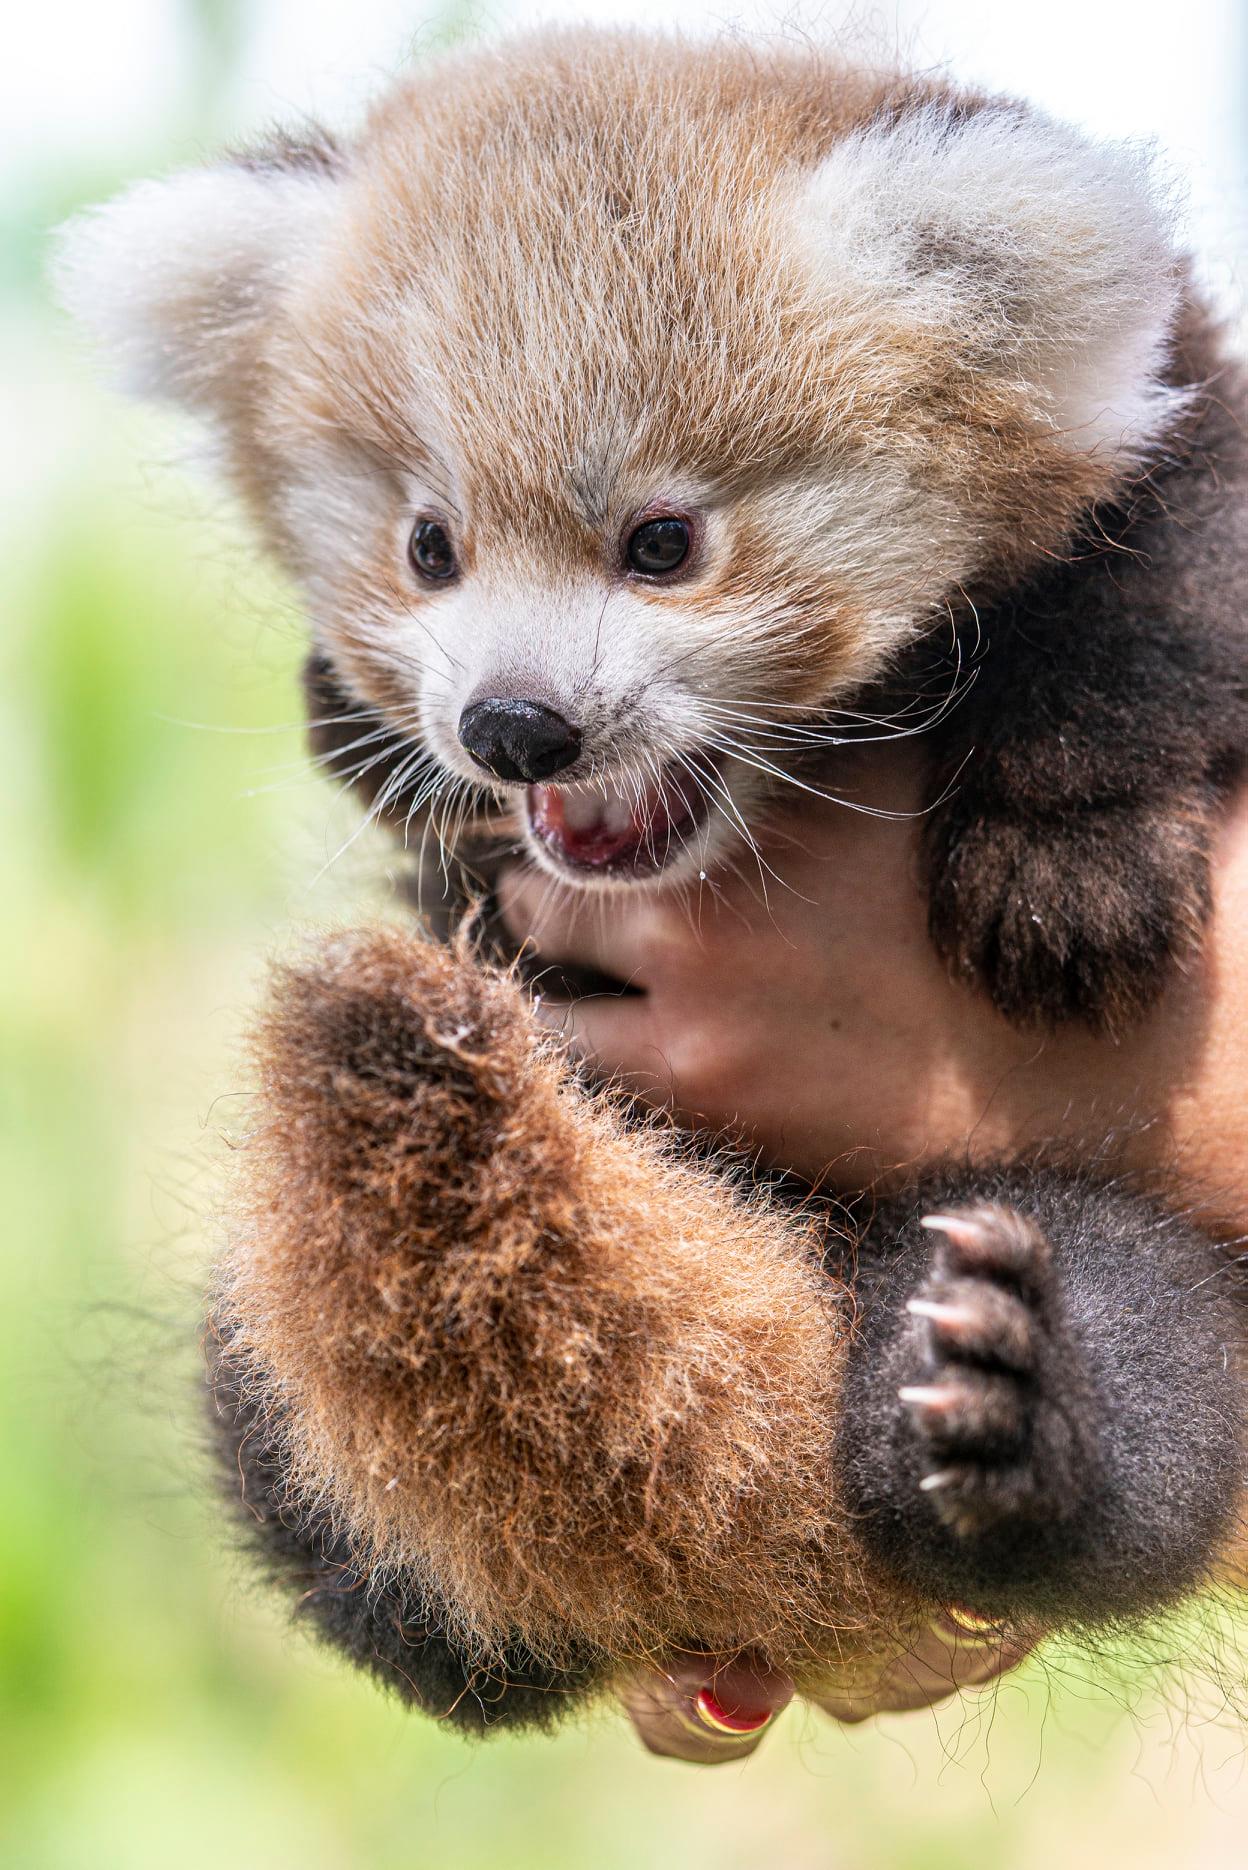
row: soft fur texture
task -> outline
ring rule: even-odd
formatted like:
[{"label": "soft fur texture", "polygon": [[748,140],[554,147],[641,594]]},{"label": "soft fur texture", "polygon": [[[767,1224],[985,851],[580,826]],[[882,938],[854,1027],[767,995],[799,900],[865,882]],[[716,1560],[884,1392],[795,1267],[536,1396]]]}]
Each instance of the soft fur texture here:
[{"label": "soft fur texture", "polygon": [[[889,1572],[927,1595],[960,1600],[1009,1622],[1045,1627],[1127,1620],[1183,1597],[1238,1528],[1244,1428],[1241,1273],[1217,1260],[1196,1226],[1126,1187],[1084,1173],[1013,1165],[928,1176],[917,1196],[892,1203],[867,1226],[857,1260],[861,1328],[851,1355],[841,1413],[838,1471],[852,1515]],[[944,1230],[920,1224],[932,1212],[953,1215]]]},{"label": "soft fur texture", "polygon": [[[668,873],[691,878],[740,839],[775,780],[824,735],[889,720],[933,687],[933,645],[957,639],[951,683],[989,645],[988,674],[932,734],[932,929],[939,946],[1013,1018],[1122,1025],[1153,997],[1205,910],[1209,823],[1246,738],[1238,570],[1245,551],[1243,384],[1192,305],[1164,194],[1137,148],[1098,144],[1023,107],[815,51],[559,31],[442,60],[395,85],[349,144],[313,131],[129,195],[68,230],[61,259],[66,296],[149,388],[208,414],[235,481],[307,598],[318,646],[358,722],[348,766],[409,829],[426,805],[469,806],[548,863],[514,794],[485,788],[455,729],[467,703],[500,692],[556,707],[582,731],[577,779],[636,787],[662,763],[710,801],[705,821]],[[661,586],[625,575],[620,546],[640,512],[674,507],[694,515],[698,546],[687,574]],[[449,530],[461,575],[436,588],[413,577],[404,544],[421,514]]]},{"label": "soft fur texture", "polygon": [[[934,1173],[919,1190],[856,1214],[693,1164],[683,1144],[579,1085],[556,1046],[534,1027],[518,984],[465,952],[387,928],[338,936],[281,975],[257,1040],[260,1122],[241,1157],[234,1240],[213,1309],[213,1385],[235,1493],[254,1516],[256,1543],[323,1635],[426,1709],[473,1725],[549,1723],[603,1687],[622,1664],[692,1649],[753,1648],[823,1696],[903,1651],[951,1603],[996,1620],[1011,1640],[1133,1617],[1175,1601],[1202,1581],[1236,1524],[1243,1426],[1237,1363],[1243,1304],[1233,1275],[1194,1228],[1127,1189],[1045,1167]],[[919,1222],[943,1211],[943,1235]]]},{"label": "soft fur texture", "polygon": [[358,1535],[336,1528],[330,1516],[292,1493],[281,1413],[270,1392],[242,1382],[226,1336],[212,1336],[210,1357],[215,1438],[227,1508],[245,1534],[246,1556],[288,1600],[299,1623],[410,1706],[467,1732],[483,1732],[500,1725],[548,1730],[611,1683],[615,1664],[593,1644],[577,1649],[569,1632],[563,1633],[558,1664],[538,1658],[520,1639],[476,1644],[466,1641],[443,1603],[408,1572],[383,1572],[372,1562]]},{"label": "soft fur texture", "polygon": [[[304,591],[315,635],[307,674],[317,749],[406,839],[417,828],[486,883],[510,851],[566,876],[528,788],[489,781],[458,736],[462,711],[485,698],[555,711],[581,749],[559,781],[645,819],[690,788],[701,805],[656,876],[582,875],[586,886],[675,887],[745,844],[787,782],[821,788],[837,736],[927,728],[930,925],[938,947],[1014,1021],[1122,1027],[1150,1004],[1205,922],[1212,830],[1248,745],[1241,588],[1248,547],[1246,384],[1191,292],[1164,198],[1139,151],[1094,143],[1022,106],[814,52],[578,31],[451,57],[396,84],[349,143],[310,130],[124,197],[65,237],[65,292],[140,384],[205,416],[267,539]],[[389,932],[340,938],[282,978],[258,1047],[265,1092],[215,1311],[216,1393],[224,1434],[273,1568],[308,1585],[313,1616],[332,1639],[443,1714],[462,1704],[532,1720],[665,1646],[756,1647],[811,1680],[901,1646],[955,1599],[1027,1629],[1120,1619],[1171,1601],[1207,1576],[1237,1512],[1242,1439],[1238,1298],[1206,1239],[1141,1194],[1053,1164],[954,1175],[847,1221],[725,1175],[584,1088],[532,1029],[512,979]],[[630,572],[627,540],[648,515],[687,520],[689,559],[668,582]],[[407,543],[432,521],[452,550],[451,576],[422,582]],[[918,1232],[921,1205],[953,1207],[936,1234]]]},{"label": "soft fur texture", "polygon": [[559,1658],[568,1630],[589,1633],[611,1655],[638,1656],[690,1638],[731,1649],[745,1628],[785,1667],[834,1652],[835,1632],[876,1625],[880,1592],[858,1580],[830,1487],[836,1404],[853,1303],[820,1269],[821,1240],[808,1220],[707,1176],[649,1131],[629,1131],[609,1101],[580,1094],[551,1046],[540,1042],[518,988],[456,954],[381,930],[338,940],[315,966],[286,976],[260,1041],[266,1120],[246,1156],[245,1221],[227,1267],[219,1307],[233,1373],[278,1408],[292,1492],[363,1537],[373,1566],[402,1569],[443,1599],[467,1638],[486,1647],[519,1630],[536,1651]]}]

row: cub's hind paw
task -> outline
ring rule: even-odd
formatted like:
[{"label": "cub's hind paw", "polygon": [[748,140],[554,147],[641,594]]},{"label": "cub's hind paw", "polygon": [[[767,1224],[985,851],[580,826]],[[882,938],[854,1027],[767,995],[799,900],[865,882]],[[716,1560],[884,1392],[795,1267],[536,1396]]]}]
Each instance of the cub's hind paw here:
[{"label": "cub's hind paw", "polygon": [[1088,1479],[1080,1460],[1080,1424],[1087,1412],[1080,1357],[1066,1330],[1050,1244],[1035,1223],[1008,1207],[986,1204],[924,1219],[937,1239],[927,1279],[906,1307],[915,1321],[913,1377],[897,1392],[921,1451],[919,1485],[941,1522],[960,1539],[971,1539],[1011,1523],[1061,1520],[1072,1513]]}]

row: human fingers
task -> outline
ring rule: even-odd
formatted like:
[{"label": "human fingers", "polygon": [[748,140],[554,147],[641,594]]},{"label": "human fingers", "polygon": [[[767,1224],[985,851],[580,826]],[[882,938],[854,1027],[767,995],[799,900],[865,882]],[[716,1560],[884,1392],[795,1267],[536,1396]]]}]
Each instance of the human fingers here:
[{"label": "human fingers", "polygon": [[686,1654],[672,1659],[661,1667],[642,1668],[624,1679],[616,1691],[643,1745],[653,1754],[699,1764],[723,1764],[750,1756],[794,1693],[792,1679],[747,1655],[730,1658]]},{"label": "human fingers", "polygon": [[515,869],[503,874],[498,887],[499,911],[508,934],[521,953],[521,966],[533,992],[536,1018],[561,1036],[575,1053],[591,1061],[600,1077],[615,1079],[656,1105],[670,1103],[673,1084],[672,1047],[680,1046],[689,1018],[673,1017],[669,975],[673,957],[664,915],[635,898],[611,898],[606,911],[601,898],[552,900],[547,882],[532,872]]},{"label": "human fingers", "polygon": [[934,1705],[963,1690],[984,1685],[1015,1668],[1030,1652],[1036,1640],[956,1608],[939,1613],[909,1649],[807,1698],[838,1721],[855,1724],[882,1713],[904,1712]]},{"label": "human fingers", "polygon": [[611,894],[576,892],[554,882],[527,864],[506,867],[497,883],[498,910],[505,930],[517,949],[526,948],[530,964],[526,970],[540,985],[543,972],[558,985],[564,977],[600,976],[619,986],[644,992],[647,964],[653,961],[656,926],[663,919],[652,900],[640,892]]}]

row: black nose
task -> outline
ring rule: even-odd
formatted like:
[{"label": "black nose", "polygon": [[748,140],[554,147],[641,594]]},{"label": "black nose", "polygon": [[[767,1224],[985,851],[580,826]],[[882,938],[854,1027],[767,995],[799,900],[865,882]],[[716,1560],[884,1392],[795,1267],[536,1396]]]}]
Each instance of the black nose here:
[{"label": "black nose", "polygon": [[541,782],[566,769],[576,760],[582,745],[581,730],[544,705],[518,699],[489,698],[471,704],[463,711],[458,724],[458,739],[474,760],[487,771],[500,779],[530,783]]}]

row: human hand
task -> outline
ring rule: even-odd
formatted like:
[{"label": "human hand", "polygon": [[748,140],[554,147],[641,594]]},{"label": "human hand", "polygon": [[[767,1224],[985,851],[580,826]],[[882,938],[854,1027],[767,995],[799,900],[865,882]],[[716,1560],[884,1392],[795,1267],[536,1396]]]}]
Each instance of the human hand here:
[{"label": "human hand", "polygon": [[[1120,1043],[1074,1028],[1047,1035],[1015,1031],[981,997],[951,980],[929,942],[919,860],[921,773],[908,748],[876,751],[858,774],[857,797],[902,816],[873,818],[818,802],[791,812],[768,856],[781,881],[740,875],[717,880],[692,903],[642,892],[595,899],[552,890],[547,879],[516,869],[502,877],[499,903],[512,938],[531,941],[541,959],[600,971],[641,989],[635,996],[542,1002],[539,1016],[563,1031],[595,1065],[687,1123],[738,1131],[772,1164],[847,1188],[911,1173],[916,1165],[948,1153],[989,1157],[1057,1138],[1099,1148],[1110,1137],[1126,1165],[1165,1169],[1237,1226],[1248,1176],[1248,1111],[1239,1041],[1248,1010],[1248,797],[1229,812],[1215,866],[1215,914],[1201,956],[1176,975],[1161,1006]],[[688,1658],[628,1679],[619,1694],[644,1744],[657,1754],[706,1762],[741,1759],[758,1747],[792,1692],[792,1684],[740,1659]],[[843,1722],[930,1704],[1016,1665],[1026,1646],[997,1636],[980,1643],[939,1620],[908,1650],[806,1697]],[[719,1729],[697,1700],[709,1678],[737,1710],[765,1716],[745,1730]]]},{"label": "human hand", "polygon": [[[670,1658],[664,1665],[637,1670],[618,1683],[617,1695],[645,1748],[656,1755],[699,1764],[724,1764],[744,1759],[758,1748],[796,1692],[792,1678],[748,1654],[728,1658],[691,1654]],[[1020,1663],[1031,1645],[1025,1640],[942,1613],[914,1640],[892,1655],[865,1657],[817,1687],[807,1686],[802,1698],[842,1723],[857,1723],[882,1713],[902,1712],[930,1706],[970,1688],[988,1684]]]},{"label": "human hand", "polygon": [[541,960],[598,970],[641,990],[628,997],[590,996],[570,1005],[546,998],[538,1010],[602,1071],[691,1125],[735,1131],[757,1146],[766,1162],[842,1188],[910,1173],[915,1165],[949,1153],[989,1157],[1060,1138],[1099,1148],[1111,1135],[1125,1165],[1185,1173],[1202,1192],[1242,1188],[1248,1177],[1248,1108],[1236,1035],[1248,1014],[1248,801],[1240,801],[1228,819],[1216,868],[1214,921],[1202,955],[1176,976],[1162,1003],[1136,1031],[1117,1043],[1074,1026],[1048,1034],[1008,1026],[983,996],[952,980],[929,941],[919,859],[921,773],[916,755],[906,744],[872,751],[838,780],[838,791],[900,815],[886,820],[815,800],[790,811],[766,849],[777,878],[750,874],[744,853],[736,874],[714,879],[692,898],[640,890],[599,896],[554,889],[546,877],[518,867],[504,874],[498,895],[512,938],[530,942]]}]

